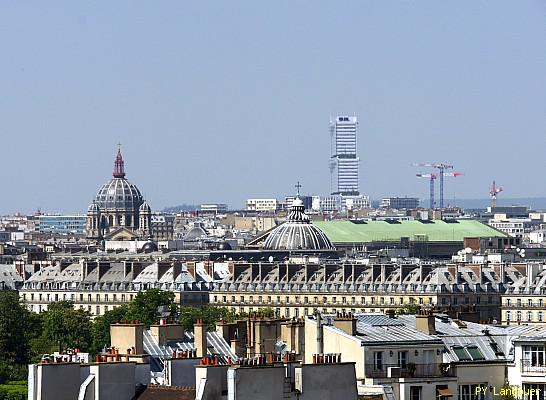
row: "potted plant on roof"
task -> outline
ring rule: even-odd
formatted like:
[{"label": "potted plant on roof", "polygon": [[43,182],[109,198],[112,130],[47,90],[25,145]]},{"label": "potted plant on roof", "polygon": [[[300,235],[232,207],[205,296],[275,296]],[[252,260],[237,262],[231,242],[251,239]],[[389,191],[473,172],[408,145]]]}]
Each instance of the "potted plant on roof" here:
[{"label": "potted plant on roof", "polygon": [[416,364],[412,362],[411,362],[407,364],[407,370],[410,376],[413,377],[415,373],[416,369]]}]

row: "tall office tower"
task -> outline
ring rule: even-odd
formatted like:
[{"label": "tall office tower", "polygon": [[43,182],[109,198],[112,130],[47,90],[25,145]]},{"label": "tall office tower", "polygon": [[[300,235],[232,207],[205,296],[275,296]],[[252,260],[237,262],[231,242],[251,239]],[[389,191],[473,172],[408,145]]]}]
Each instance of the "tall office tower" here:
[{"label": "tall office tower", "polygon": [[[356,116],[337,116],[335,119],[330,121],[331,147],[331,157],[329,165],[331,174],[331,191],[333,195],[338,194],[345,196],[359,196],[359,158],[357,155],[357,128],[358,122]],[[333,185],[334,172],[337,172],[337,185]]]}]

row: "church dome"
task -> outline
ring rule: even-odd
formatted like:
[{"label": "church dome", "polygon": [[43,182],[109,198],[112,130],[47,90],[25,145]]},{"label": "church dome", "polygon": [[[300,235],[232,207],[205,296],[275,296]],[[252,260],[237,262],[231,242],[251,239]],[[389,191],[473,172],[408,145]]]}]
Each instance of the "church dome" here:
[{"label": "church dome", "polygon": [[140,209],[139,207],[140,212],[145,212],[150,213],[151,211],[151,209],[149,205],[145,200],[140,207]]},{"label": "church dome", "polygon": [[111,179],[99,189],[96,197],[95,202],[101,209],[138,210],[143,201],[143,197],[136,186],[125,178],[124,162],[119,148],[116,157],[113,178]]},{"label": "church dome", "polygon": [[96,214],[100,212],[100,208],[99,207],[95,201],[93,201],[88,208],[88,213],[92,214]]},{"label": "church dome", "polygon": [[286,221],[272,230],[268,236],[264,244],[264,249],[271,250],[333,250],[334,247],[328,238],[321,229],[311,223],[309,216],[304,213],[305,208],[300,198],[296,197],[292,204],[291,210],[287,217]]},{"label": "church dome", "polygon": [[151,241],[147,241],[142,247],[142,251],[146,253],[151,252],[158,251],[158,247],[157,244]]}]

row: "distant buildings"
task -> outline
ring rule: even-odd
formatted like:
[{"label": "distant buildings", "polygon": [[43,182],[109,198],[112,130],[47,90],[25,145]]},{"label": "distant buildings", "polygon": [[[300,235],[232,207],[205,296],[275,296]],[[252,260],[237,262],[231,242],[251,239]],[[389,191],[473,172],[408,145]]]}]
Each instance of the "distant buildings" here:
[{"label": "distant buildings", "polygon": [[336,184],[331,194],[340,194],[346,196],[357,196],[360,194],[359,189],[359,158],[357,154],[357,127],[358,123],[356,115],[352,117],[346,116],[338,116],[332,121],[330,121],[330,132],[332,139],[332,151],[330,163],[331,174],[336,173]]},{"label": "distant buildings", "polygon": [[215,214],[224,213],[228,211],[228,207],[227,204],[221,203],[209,203],[205,204],[201,204],[200,209],[201,213],[212,214],[217,215]]},{"label": "distant buildings", "polygon": [[78,234],[84,234],[86,231],[86,215],[40,215],[38,218],[38,223],[37,227],[39,232],[44,233]]},{"label": "distant buildings", "polygon": [[383,198],[380,204],[380,208],[395,209],[414,209],[419,208],[419,203],[420,203],[418,198],[410,197],[386,197],[388,198]]},{"label": "distant buildings", "polygon": [[265,198],[259,199],[255,198],[253,199],[248,199],[246,202],[246,208],[248,211],[265,212],[275,212],[278,207],[278,203],[277,199],[271,198]]}]

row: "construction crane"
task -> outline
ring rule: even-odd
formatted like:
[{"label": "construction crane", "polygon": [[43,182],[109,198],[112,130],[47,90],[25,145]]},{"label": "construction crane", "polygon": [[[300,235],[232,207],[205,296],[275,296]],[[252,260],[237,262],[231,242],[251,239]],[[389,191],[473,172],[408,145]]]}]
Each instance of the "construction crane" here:
[{"label": "construction crane", "polygon": [[453,169],[453,165],[445,163],[415,163],[412,165],[423,167],[429,167],[438,169],[438,175],[440,180],[439,207],[444,209],[444,176],[459,176],[457,175],[448,175],[445,171],[449,169]]},{"label": "construction crane", "polygon": [[498,194],[504,190],[500,187],[496,187],[496,182],[494,180],[490,189],[491,205],[492,208],[496,207],[496,203],[497,197]]},{"label": "construction crane", "polygon": [[438,177],[438,175],[433,173],[425,174],[419,174],[421,173],[415,175],[419,178],[428,178],[430,187],[429,202],[430,206],[429,206],[431,210],[434,209],[435,204],[434,193],[434,182]]}]

